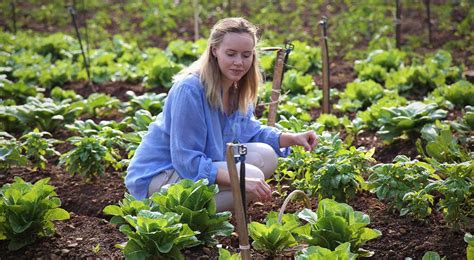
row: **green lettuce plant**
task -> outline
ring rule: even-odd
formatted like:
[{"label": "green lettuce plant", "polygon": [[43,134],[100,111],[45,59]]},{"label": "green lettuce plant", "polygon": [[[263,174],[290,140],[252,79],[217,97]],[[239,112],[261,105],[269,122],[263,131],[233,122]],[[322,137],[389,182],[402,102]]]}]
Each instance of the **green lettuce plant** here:
[{"label": "green lettuce plant", "polygon": [[173,212],[181,215],[181,222],[187,224],[193,230],[200,232],[197,236],[201,243],[213,245],[217,242],[214,236],[229,236],[235,228],[229,222],[231,214],[229,211],[217,213],[216,204],[214,197],[218,190],[217,185],[208,185],[208,182],[205,178],[196,182],[188,179],[183,179],[178,183],[168,186],[163,187],[160,192],[154,193],[151,197],[153,204],[153,209],[162,213]]},{"label": "green lettuce plant", "polygon": [[150,210],[152,205],[151,201],[148,199],[139,200],[135,199],[131,194],[125,193],[124,198],[118,205],[109,205],[104,208],[103,211],[104,214],[113,216],[109,222],[116,225],[123,225],[128,223],[124,217],[128,215],[133,216],[137,216],[141,210]]},{"label": "green lettuce plant", "polygon": [[381,236],[381,232],[375,229],[365,227],[370,224],[370,219],[368,215],[358,211],[354,211],[352,207],[344,203],[339,203],[330,199],[324,199],[319,202],[318,207],[316,212],[306,209],[302,210],[298,215],[299,218],[308,222],[308,224],[295,229],[294,232],[301,240],[310,245],[323,247],[333,251],[341,244],[348,242],[350,243],[350,252],[356,253],[362,256],[370,256],[374,253],[360,249],[366,242]]},{"label": "green lettuce plant", "polygon": [[72,107],[68,99],[60,102],[56,102],[49,98],[27,97],[27,103],[23,105],[0,107],[0,122],[7,128],[13,128],[13,130],[33,130],[35,127],[42,131],[46,131],[51,132],[57,129],[66,123],[70,123],[73,122],[77,115],[82,109],[78,107]]},{"label": "green lettuce plant", "polygon": [[228,250],[221,248],[219,248],[219,256],[218,260],[241,260],[242,258],[240,254],[239,253],[231,254]]},{"label": "green lettuce plant", "polygon": [[338,109],[344,112],[349,111],[365,110],[369,106],[379,99],[384,95],[384,91],[382,86],[374,81],[370,80],[365,81],[356,81],[348,83],[344,91],[340,94],[340,98],[336,107]]},{"label": "green lettuce plant", "polygon": [[49,178],[42,179],[33,184],[25,182],[19,177],[15,177],[14,182],[10,184],[3,185],[0,191],[0,240],[9,240],[8,249],[13,251],[35,242],[38,237],[52,236],[55,232],[54,225],[52,221],[69,219],[69,213],[63,209],[59,208],[62,203],[55,192],[55,187],[48,184]]},{"label": "green lettuce plant", "polygon": [[253,240],[252,245],[256,250],[264,251],[273,255],[291,247],[296,246],[298,243],[291,232],[296,228],[300,226],[300,222],[297,216],[293,214],[283,214],[281,223],[278,222],[278,213],[273,211],[268,213],[265,224],[253,221],[248,226],[250,236]]},{"label": "green lettuce plant", "polygon": [[468,233],[466,233],[464,237],[464,241],[469,244],[468,245],[466,249],[466,254],[467,260],[474,260],[474,237],[472,234]]},{"label": "green lettuce plant", "polygon": [[162,111],[164,104],[165,99],[167,95],[166,93],[162,93],[158,94],[154,93],[146,93],[140,96],[136,96],[136,94],[132,91],[127,91],[126,93],[130,100],[129,105],[127,110],[130,110],[130,112],[134,112],[140,109],[144,109],[154,115],[158,115]]},{"label": "green lettuce plant", "polygon": [[311,246],[304,249],[296,255],[296,260],[323,260],[327,259],[340,260],[355,260],[358,255],[350,252],[351,247],[351,243],[347,242],[337,246],[333,251],[323,247],[317,246]]},{"label": "green lettuce plant", "polygon": [[123,218],[129,223],[120,227],[121,232],[128,236],[128,240],[122,250],[127,259],[185,259],[181,252],[182,249],[198,245],[199,243],[195,235],[199,233],[190,229],[188,225],[180,223],[180,215],[170,212],[164,213],[142,210],[135,216],[127,215]]},{"label": "green lettuce plant", "polygon": [[424,125],[446,117],[447,111],[438,108],[437,104],[426,104],[419,102],[415,102],[403,107],[382,108],[379,120],[381,127],[377,133],[385,142],[391,142],[395,138],[405,134],[412,136],[418,134],[421,129]]}]

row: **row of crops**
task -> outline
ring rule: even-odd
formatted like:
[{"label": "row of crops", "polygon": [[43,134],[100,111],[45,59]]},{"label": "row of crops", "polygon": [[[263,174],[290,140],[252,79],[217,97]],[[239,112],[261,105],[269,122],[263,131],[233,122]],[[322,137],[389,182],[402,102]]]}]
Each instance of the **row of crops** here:
[{"label": "row of crops", "polygon": [[[370,224],[369,216],[345,204],[363,191],[370,191],[400,214],[423,220],[435,210],[440,212],[451,229],[465,232],[468,259],[474,258],[474,239],[471,234],[474,211],[474,139],[474,85],[463,77],[463,66],[454,66],[450,52],[441,51],[422,57],[394,49],[372,51],[354,64],[357,80],[347,84],[346,89],[331,91],[335,114],[321,114],[315,119],[311,112],[318,108],[322,95],[312,78],[321,72],[320,50],[298,40],[290,57],[282,88],[277,127],[290,132],[313,130],[318,134],[319,144],[311,154],[295,148],[289,158],[281,160],[274,179],[278,193],[285,194],[284,184],[320,199],[316,212],[306,209],[295,214],[285,214],[280,222],[275,212],[269,212],[265,223],[251,222],[249,229],[254,249],[273,254],[301,244],[311,245],[297,255],[297,259],[309,259],[315,256],[348,259],[372,254],[362,248],[365,243],[384,234],[366,226]],[[142,84],[150,91],[142,95],[127,91],[127,101],[102,93],[81,96],[64,85],[87,79],[78,42],[63,33],[37,38],[27,34],[0,33],[0,172],[5,175],[14,167],[46,168],[48,164],[59,164],[69,173],[93,180],[114,171],[123,172],[151,122],[162,109],[167,93],[156,93],[158,88],[169,89],[173,75],[198,57],[205,46],[205,41],[171,41],[166,49],[140,48],[118,36],[97,49],[90,50],[91,80],[95,85],[111,81],[123,81]],[[110,205],[103,210],[128,238],[122,249],[126,257],[181,257],[182,249],[202,245],[215,246],[217,236],[230,236],[234,228],[229,222],[230,212],[217,213],[213,199],[217,186],[184,181],[140,202],[128,195],[117,205]],[[13,183],[4,185],[0,192],[0,239],[10,241],[9,248],[15,250],[34,242],[35,238],[54,234],[54,220],[66,220],[70,213],[60,208],[60,200],[46,178],[31,185],[18,178]],[[371,131],[387,145],[401,139],[415,140],[419,157],[396,156],[391,163],[380,163],[373,158],[375,150],[357,146],[360,135]],[[273,70],[274,53],[261,53],[261,68],[270,81]],[[271,83],[261,87],[260,102],[270,102]],[[221,248],[220,257],[238,257]]]}]

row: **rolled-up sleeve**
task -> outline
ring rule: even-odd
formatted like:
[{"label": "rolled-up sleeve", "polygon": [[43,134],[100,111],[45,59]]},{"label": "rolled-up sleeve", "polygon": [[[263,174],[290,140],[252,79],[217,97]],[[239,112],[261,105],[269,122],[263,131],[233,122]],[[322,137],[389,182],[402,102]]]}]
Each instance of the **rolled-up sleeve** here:
[{"label": "rolled-up sleeve", "polygon": [[175,90],[173,99],[174,101],[171,105],[170,136],[170,148],[172,164],[182,178],[191,179],[195,181],[203,178],[208,179],[210,184],[215,183],[217,171],[217,167],[212,164],[212,159],[207,157],[204,152],[206,147],[208,127],[213,127],[207,125],[204,109],[204,97],[202,93],[196,86],[188,85],[184,85]]},{"label": "rolled-up sleeve", "polygon": [[245,140],[245,142],[260,142],[265,143],[271,146],[277,154],[278,156],[283,157],[287,157],[291,150],[289,147],[285,148],[280,148],[280,139],[281,131],[276,128],[268,126],[263,125],[253,116],[253,111],[249,111],[247,115],[249,119],[246,127],[243,132],[245,137],[246,135],[249,141]]}]

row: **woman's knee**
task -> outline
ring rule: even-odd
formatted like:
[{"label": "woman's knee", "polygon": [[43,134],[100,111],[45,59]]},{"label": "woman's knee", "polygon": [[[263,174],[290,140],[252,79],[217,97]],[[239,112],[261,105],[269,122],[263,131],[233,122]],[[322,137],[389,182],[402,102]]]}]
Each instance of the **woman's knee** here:
[{"label": "woman's knee", "polygon": [[261,169],[265,176],[265,178],[270,178],[277,168],[278,164],[278,156],[270,145],[263,143],[247,143],[248,152],[247,159],[247,163],[254,165]]}]

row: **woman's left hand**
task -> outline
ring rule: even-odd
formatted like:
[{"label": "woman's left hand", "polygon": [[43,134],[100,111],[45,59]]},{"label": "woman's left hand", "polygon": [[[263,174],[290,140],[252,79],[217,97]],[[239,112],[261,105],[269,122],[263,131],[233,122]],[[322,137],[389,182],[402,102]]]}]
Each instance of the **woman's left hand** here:
[{"label": "woman's left hand", "polygon": [[295,145],[303,146],[304,147],[306,151],[312,151],[317,144],[317,137],[314,131],[308,131],[306,132],[293,134],[291,133],[283,133],[280,138],[280,146],[282,147],[286,147],[290,146]]},{"label": "woman's left hand", "polygon": [[316,134],[312,131],[307,131],[307,132],[295,134],[294,137],[294,139],[295,145],[299,145],[304,147],[306,151],[312,151],[317,144],[317,138]]}]

